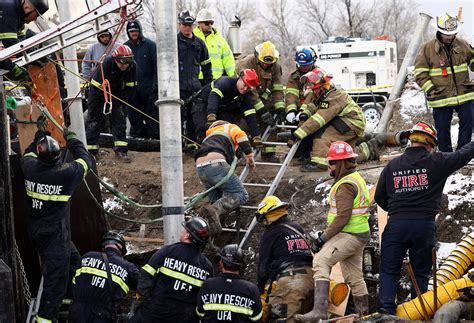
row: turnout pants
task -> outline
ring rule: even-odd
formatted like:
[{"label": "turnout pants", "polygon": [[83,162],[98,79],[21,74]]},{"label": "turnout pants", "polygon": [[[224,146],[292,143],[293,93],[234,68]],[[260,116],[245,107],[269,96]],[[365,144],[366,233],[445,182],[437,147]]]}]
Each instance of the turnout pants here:
[{"label": "turnout pants", "polygon": [[[130,136],[136,138],[144,138],[159,139],[159,124],[138,111],[130,107],[127,107],[127,114],[131,125],[130,132]],[[157,95],[153,93],[142,93],[141,91],[137,91],[134,100],[134,107],[155,119],[158,120],[158,109],[155,105],[155,101],[157,100]]]},{"label": "turnout pants", "polygon": [[94,304],[89,304],[85,302],[75,301],[71,306],[69,312],[68,322],[71,323],[114,323],[114,320],[101,314],[101,311],[94,311]]},{"label": "turnout pants", "polygon": [[177,304],[170,302],[165,306],[164,305],[150,304],[154,300],[149,300],[129,321],[129,323],[153,323],[157,322],[164,323],[176,323],[181,322],[198,323],[199,321],[196,311],[196,304],[191,304],[181,303]]}]

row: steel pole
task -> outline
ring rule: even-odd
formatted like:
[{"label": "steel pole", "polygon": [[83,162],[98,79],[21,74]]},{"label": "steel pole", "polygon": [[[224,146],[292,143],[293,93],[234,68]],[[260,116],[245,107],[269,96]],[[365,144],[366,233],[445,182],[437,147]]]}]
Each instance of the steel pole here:
[{"label": "steel pole", "polygon": [[[67,101],[69,105],[69,111],[71,123],[70,129],[77,134],[77,138],[87,145],[85,132],[84,119],[82,107],[82,99],[80,95],[75,98],[77,93],[80,91],[80,83],[78,78],[73,74],[79,74],[78,70],[77,55],[75,45],[63,48],[64,64],[66,68],[72,71],[65,74],[65,82],[67,89]],[[57,1],[57,7],[61,23],[72,19],[71,6],[72,2],[68,1]]]},{"label": "steel pole", "polygon": [[158,94],[159,98],[155,105],[159,107],[161,158],[162,196],[163,227],[165,244],[169,244],[179,241],[181,229],[181,223],[184,219],[184,200],[181,132],[181,108],[179,96],[179,83],[177,37],[177,12],[175,0],[155,0],[155,15],[157,54]]},{"label": "steel pole", "polygon": [[393,115],[393,104],[396,99],[400,97],[404,86],[408,67],[413,65],[425,31],[428,24],[432,18],[430,15],[424,13],[420,13],[417,25],[408,47],[403,61],[399,71],[393,88],[383,112],[379,123],[375,131],[376,133],[385,132]]}]

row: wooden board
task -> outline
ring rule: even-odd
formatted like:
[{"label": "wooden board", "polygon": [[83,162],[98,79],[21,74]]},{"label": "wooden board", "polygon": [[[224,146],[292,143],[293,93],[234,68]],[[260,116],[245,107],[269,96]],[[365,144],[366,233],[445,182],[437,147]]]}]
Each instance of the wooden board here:
[{"label": "wooden board", "polygon": [[379,248],[381,248],[382,234],[386,226],[388,219],[388,213],[379,206],[377,206],[378,224],[379,244]]}]

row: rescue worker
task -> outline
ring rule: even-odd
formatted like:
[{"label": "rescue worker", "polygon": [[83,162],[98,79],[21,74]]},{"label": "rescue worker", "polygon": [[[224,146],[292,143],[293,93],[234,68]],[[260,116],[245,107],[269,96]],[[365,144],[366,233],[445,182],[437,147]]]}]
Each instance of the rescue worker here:
[{"label": "rescue worker", "polygon": [[[157,98],[157,60],[156,43],[143,35],[142,27],[138,19],[127,23],[126,29],[129,40],[124,43],[131,48],[134,54],[134,59],[137,65],[137,80],[138,84],[135,96],[133,102],[134,107],[155,119],[158,119],[158,108],[154,105]],[[130,137],[143,138],[159,139],[159,124],[151,119],[132,108],[128,106],[128,116],[131,125],[130,130]]]},{"label": "rescue worker", "polygon": [[259,321],[262,316],[262,305],[257,286],[241,277],[241,273],[245,270],[244,252],[236,244],[231,244],[223,247],[220,252],[219,256],[218,269],[220,273],[217,277],[211,278],[205,281],[199,292],[196,310],[201,322],[220,322],[224,321],[237,322],[252,322]]},{"label": "rescue worker", "polygon": [[[212,69],[211,60],[205,43],[199,38],[194,35],[193,28],[195,21],[194,13],[188,10],[179,13],[178,19],[179,23],[179,32],[177,36],[178,46],[179,69],[180,89],[180,97],[185,103],[184,110],[181,115],[183,121],[186,120],[186,131],[187,137],[199,143],[203,140],[204,129],[196,129],[196,126],[200,124],[200,119],[194,120],[195,116],[200,117],[201,115],[193,110],[192,96],[201,89],[202,85],[198,77],[201,70],[203,74],[203,84],[209,84],[212,80]],[[191,143],[192,149],[197,149],[197,146]]]},{"label": "rescue worker", "polygon": [[439,149],[444,152],[453,152],[450,129],[453,112],[456,111],[459,119],[459,132],[457,145],[458,149],[470,142],[473,124],[472,117],[472,109],[474,109],[474,82],[470,81],[469,68],[474,72],[474,48],[466,41],[456,36],[459,30],[458,18],[447,13],[443,13],[436,18],[436,22],[434,26],[437,30],[436,37],[422,46],[416,58],[414,73],[418,84],[426,93],[428,106],[433,109],[433,114],[436,130],[438,131]]},{"label": "rescue worker", "polygon": [[314,239],[311,239],[311,249],[315,255],[313,260],[314,296],[314,306],[310,313],[295,317],[301,321],[316,321],[327,318],[328,298],[331,268],[339,262],[345,282],[350,286],[357,313],[361,316],[368,315],[368,293],[362,272],[363,250],[370,238],[370,231],[368,222],[369,216],[370,197],[365,180],[356,170],[355,154],[352,148],[347,142],[337,141],[331,144],[327,155],[329,175],[335,178],[329,193],[329,201],[330,207],[327,217],[328,227]]},{"label": "rescue worker", "polygon": [[294,132],[288,142],[290,148],[297,140],[302,140],[308,136],[313,134],[313,142],[310,162],[301,167],[301,171],[306,172],[327,170],[327,161],[326,157],[331,143],[335,141],[344,141],[354,147],[358,138],[363,138],[365,127],[365,118],[361,109],[345,91],[336,87],[331,84],[332,75],[319,68],[315,68],[314,70],[306,74],[301,78],[306,90],[312,90],[306,99],[307,105],[298,115],[299,126]]},{"label": "rescue worker", "polygon": [[[296,314],[308,312],[311,308],[311,301],[313,297],[313,282],[311,269],[312,257],[305,231],[299,224],[289,219],[288,214],[289,204],[281,201],[278,197],[270,195],[265,197],[259,205],[255,215],[257,221],[264,224],[266,229],[261,238],[260,243],[258,267],[257,272],[258,286],[260,294],[264,293],[265,286],[268,281],[270,286],[268,290],[269,317],[278,321],[291,323],[295,321]],[[272,282],[276,282],[276,290],[272,290]]]},{"label": "rescue worker", "polygon": [[198,317],[196,313],[197,295],[205,280],[213,276],[213,267],[210,261],[201,253],[206,245],[209,238],[209,228],[207,223],[202,217],[194,217],[183,223],[183,229],[180,236],[180,242],[161,247],[142,268],[137,290],[140,297],[146,297],[144,304],[129,322],[161,322],[166,323],[189,322],[198,322]]},{"label": "rescue worker", "polygon": [[93,72],[97,64],[101,59],[105,52],[107,48],[111,48],[110,52],[113,52],[120,44],[116,42],[110,44],[112,40],[113,36],[111,32],[107,29],[100,31],[97,35],[97,40],[98,42],[88,47],[86,53],[82,62],[82,74],[84,78],[89,79],[93,76]]},{"label": "rescue worker", "polygon": [[252,144],[256,146],[262,146],[262,142],[256,116],[256,113],[251,102],[250,90],[257,88],[260,83],[256,70],[246,69],[239,74],[239,77],[233,77],[223,76],[207,85],[203,89],[196,99],[193,104],[200,107],[196,107],[196,111],[202,113],[199,129],[208,129],[211,124],[218,120],[222,120],[237,124],[244,118],[252,140]]},{"label": "rescue worker", "polygon": [[[252,171],[255,167],[255,163],[252,148],[246,133],[240,129],[237,125],[224,121],[218,120],[213,123],[206,132],[206,137],[197,152],[195,157],[196,163],[196,172],[201,182],[206,189],[213,187],[225,177],[229,171],[234,160],[238,149],[244,154],[247,163]],[[220,220],[220,216],[231,211],[244,204],[248,201],[249,196],[247,191],[238,177],[233,173],[227,181],[217,188],[209,192],[208,197],[212,204],[206,206],[201,209],[202,216],[206,218],[210,224],[211,236],[213,237],[222,231]]]},{"label": "rescue worker", "polygon": [[[252,98],[252,102],[256,111],[265,125],[261,124],[261,133],[263,133],[266,126],[275,124],[272,114],[276,113],[278,121],[283,122],[285,119],[285,108],[282,78],[282,70],[280,64],[278,63],[279,53],[276,49],[275,45],[269,41],[257,45],[253,55],[248,55],[240,59],[237,65],[237,74],[246,69],[254,69],[258,74],[261,84],[257,89],[251,91]],[[268,161],[279,161],[276,157],[276,146],[266,145],[261,152],[262,158]],[[270,141],[276,141],[275,137],[269,137]]]},{"label": "rescue worker", "polygon": [[[101,130],[106,117],[110,116],[110,124],[114,142],[114,149],[116,158],[125,163],[130,163],[131,159],[127,154],[126,125],[125,108],[125,104],[111,96],[110,94],[104,93],[104,89],[124,101],[130,103],[135,93],[137,85],[137,71],[132,50],[127,45],[120,45],[110,56],[105,59],[102,65],[102,69],[98,69],[95,73],[91,82],[90,95],[88,101],[89,120],[86,126],[87,147],[90,152],[96,156],[100,153],[98,143]],[[104,95],[108,99],[105,101]]]},{"label": "rescue worker", "polygon": [[[436,131],[433,126],[423,122],[417,122],[411,130],[405,133],[412,145],[402,155],[391,160],[383,170],[378,181],[375,194],[375,200],[380,207],[388,212],[388,222],[382,235],[381,250],[379,304],[379,312],[395,314],[397,286],[400,275],[404,257],[408,249],[411,264],[421,293],[426,292],[432,264],[432,249],[436,244],[436,229],[435,218],[440,211],[443,188],[448,177],[456,171],[470,162],[474,157],[474,142],[469,143],[453,153],[433,152],[438,143]],[[417,296],[413,287],[411,293],[412,299]]]},{"label": "rescue worker", "polygon": [[[212,12],[208,9],[201,9],[198,13],[196,19],[198,25],[194,30],[195,36],[203,40],[207,47],[211,59],[213,79],[217,79],[223,75],[232,76],[235,74],[235,62],[233,54],[227,42],[214,25],[215,18]],[[199,75],[199,79],[203,80],[203,74],[202,71]]]},{"label": "rescue worker", "polygon": [[[2,21],[0,24],[0,41],[4,48],[7,48],[16,44],[19,42],[18,37],[24,29],[24,25],[34,21],[41,15],[43,15],[49,8],[48,0],[3,0],[1,7],[1,17]],[[21,67],[14,63],[10,59],[6,59],[0,62],[0,69],[11,71],[5,75],[9,79],[15,81],[21,81],[30,77],[26,68]]]},{"label": "rescue worker", "polygon": [[73,282],[73,303],[69,310],[69,315],[68,322],[73,323],[87,323],[91,322],[98,323],[109,323],[116,322],[119,314],[121,314],[120,307],[121,302],[131,289],[136,291],[139,273],[138,267],[122,258],[127,252],[125,240],[119,232],[110,229],[103,237],[101,242],[102,252],[94,251],[88,252],[82,257],[81,266],[76,272]]},{"label": "rescue worker", "polygon": [[28,222],[28,234],[33,246],[39,254],[41,262],[41,273],[44,279],[43,290],[36,320],[42,323],[55,322],[64,295],[67,287],[70,268],[74,270],[80,265],[80,256],[71,240],[70,229],[70,203],[71,197],[86,175],[88,170],[92,163],[91,158],[81,141],[75,138],[75,134],[65,127],[64,136],[67,146],[75,161],[65,164],[61,160],[61,150],[58,142],[47,132],[40,130],[35,134],[35,139],[26,150],[21,160],[21,166],[25,180],[26,193],[30,207]]}]

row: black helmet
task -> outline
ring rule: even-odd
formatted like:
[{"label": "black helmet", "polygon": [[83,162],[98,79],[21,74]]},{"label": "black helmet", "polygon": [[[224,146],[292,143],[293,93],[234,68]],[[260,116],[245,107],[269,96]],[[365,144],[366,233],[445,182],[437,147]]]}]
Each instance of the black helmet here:
[{"label": "black helmet", "polygon": [[185,11],[181,11],[178,16],[178,22],[182,24],[194,24],[195,20],[196,20],[195,16],[193,12],[189,10],[183,10]]},{"label": "black helmet", "polygon": [[191,236],[194,243],[201,247],[204,247],[208,241],[209,237],[209,226],[206,220],[198,216],[196,216],[187,221],[182,223],[182,225]]},{"label": "black helmet", "polygon": [[103,249],[106,245],[112,244],[119,245],[122,255],[125,255],[127,252],[126,244],[122,234],[119,232],[115,230],[109,230],[103,237],[101,241],[101,245]]},{"label": "black helmet", "polygon": [[225,246],[221,249],[219,256],[225,265],[225,266],[231,268],[240,269],[244,267],[245,266],[244,255],[243,251],[239,248],[237,244],[230,244]]},{"label": "black helmet", "polygon": [[36,146],[38,157],[44,163],[53,165],[57,163],[60,157],[61,150],[59,144],[55,139],[48,135],[45,135],[38,140]]},{"label": "black helmet", "polygon": [[35,8],[38,12],[39,14],[43,15],[49,8],[48,0],[29,0],[30,2]]}]

